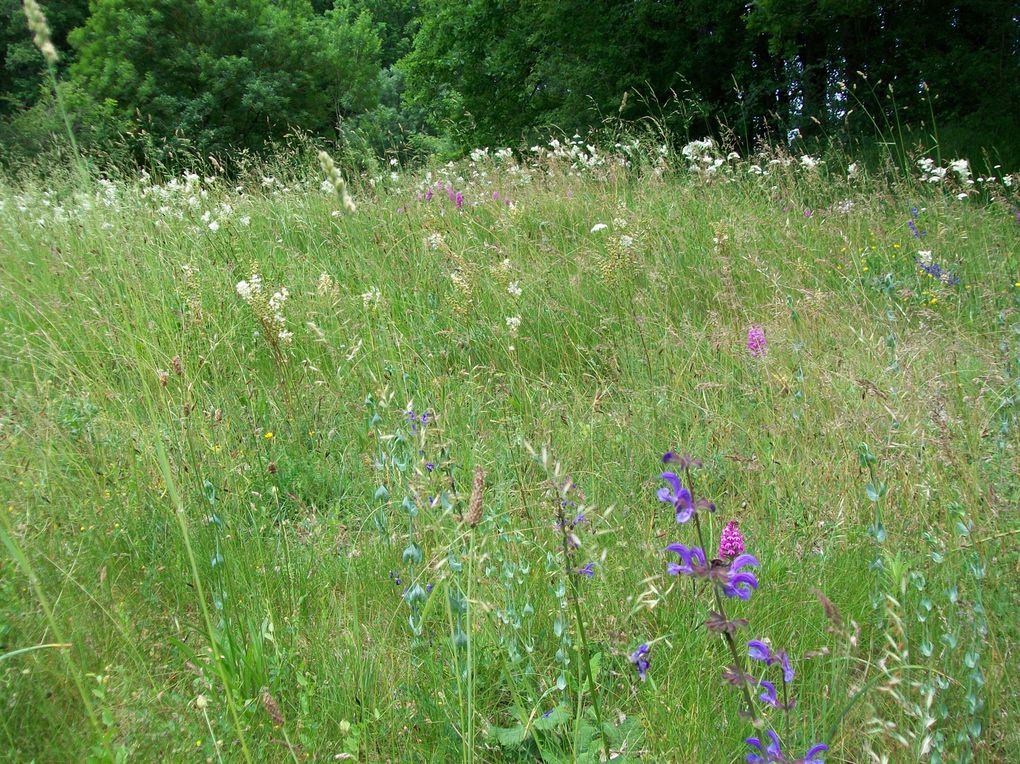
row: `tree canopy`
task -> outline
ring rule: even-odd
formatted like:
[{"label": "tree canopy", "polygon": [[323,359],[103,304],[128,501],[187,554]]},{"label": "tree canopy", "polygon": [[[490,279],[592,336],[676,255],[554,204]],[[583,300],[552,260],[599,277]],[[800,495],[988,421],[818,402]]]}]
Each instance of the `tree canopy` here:
[{"label": "tree canopy", "polygon": [[[374,151],[398,151],[424,131],[456,151],[483,144],[520,144],[553,129],[583,132],[614,116],[636,119],[654,114],[677,136],[727,132],[741,142],[858,135],[893,125],[948,132],[973,142],[1008,146],[1020,157],[1020,0],[758,0],[754,4],[736,0],[560,0],[162,0],[68,0],[46,9],[61,58],[61,74],[82,121],[110,120],[114,131],[133,130],[170,145],[183,140],[205,152],[258,151],[295,129],[331,139],[357,130]],[[30,125],[26,110],[49,110],[42,58],[34,51],[18,0],[0,0],[0,118],[8,121],[7,136]]]}]

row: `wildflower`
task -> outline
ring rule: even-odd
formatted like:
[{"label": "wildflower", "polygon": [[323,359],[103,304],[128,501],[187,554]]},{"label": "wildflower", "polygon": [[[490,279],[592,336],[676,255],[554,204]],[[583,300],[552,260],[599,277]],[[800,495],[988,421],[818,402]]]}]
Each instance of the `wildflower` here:
[{"label": "wildflower", "polygon": [[506,325],[509,332],[512,337],[516,337],[522,320],[520,316],[511,316],[506,318]]},{"label": "wildflower", "polygon": [[949,286],[954,286],[960,282],[960,278],[954,275],[948,271],[944,271],[938,263],[931,262],[925,263],[920,257],[914,260],[920,269],[932,278],[940,281]]},{"label": "wildflower", "polygon": [[754,556],[747,554],[740,554],[731,561],[724,575],[719,576],[719,581],[726,596],[730,598],[736,597],[745,601],[750,598],[752,590],[757,589],[758,583],[756,576],[752,573],[743,571],[743,568],[752,566],[756,567],[760,564]]},{"label": "wildflower", "polygon": [[678,465],[680,469],[685,470],[693,468],[699,469],[703,467],[703,463],[701,459],[695,458],[687,454],[678,455],[671,451],[663,454],[662,461],[665,464],[672,463]]},{"label": "wildflower", "polygon": [[915,238],[922,238],[926,235],[926,231],[920,231],[914,222],[914,220],[909,220],[907,224],[912,233]]},{"label": "wildflower", "polygon": [[269,431],[264,434],[264,439],[270,440],[274,438],[274,433],[271,431]]},{"label": "wildflower", "polygon": [[589,562],[583,567],[578,569],[578,574],[588,577],[594,577],[594,562]]},{"label": "wildflower", "polygon": [[744,568],[752,566],[756,567],[760,564],[755,557],[749,554],[740,554],[731,561],[714,560],[709,563],[702,548],[698,547],[688,547],[677,543],[666,546],[666,551],[676,553],[682,559],[680,563],[670,562],[667,567],[667,572],[671,575],[688,575],[699,578],[707,578],[719,585],[726,597],[748,600],[753,590],[757,589],[758,581],[753,573],[745,571]]},{"label": "wildflower", "polygon": [[765,356],[768,350],[768,343],[763,328],[759,325],[753,325],[748,329],[747,340],[747,347],[752,356],[756,358],[761,358]]},{"label": "wildflower", "polygon": [[426,462],[425,467],[426,471],[430,473],[434,471],[435,467],[434,463],[430,462]]},{"label": "wildflower", "polygon": [[460,210],[462,208],[464,201],[464,197],[462,192],[458,191],[454,197],[455,201],[456,209]]},{"label": "wildflower", "polygon": [[694,512],[693,498],[690,491],[683,486],[678,476],[672,472],[663,472],[660,477],[669,483],[669,487],[661,487],[657,492],[657,496],[660,502],[673,504],[677,523],[685,523],[690,520]]},{"label": "wildflower", "polygon": [[608,225],[603,223],[597,223],[591,228],[590,233],[597,233],[602,231],[608,229]]},{"label": "wildflower", "polygon": [[515,298],[519,298],[522,294],[522,290],[520,286],[518,281],[513,281],[507,286],[507,291],[511,296]]},{"label": "wildflower", "polygon": [[699,577],[706,577],[710,570],[703,550],[699,547],[687,547],[681,544],[671,544],[666,547],[666,551],[674,552],[680,556],[681,563],[671,562],[667,564],[667,573],[675,576],[681,574]]},{"label": "wildflower", "polygon": [[650,661],[647,657],[650,649],[648,644],[642,644],[630,655],[630,660],[638,672],[641,681],[646,680],[646,674],[650,666]]},{"label": "wildflower", "polygon": [[774,683],[766,680],[761,680],[758,685],[765,690],[758,696],[761,701],[774,708],[778,708],[782,705],[778,699],[777,692]]},{"label": "wildflower", "polygon": [[743,537],[738,528],[738,523],[730,520],[724,528],[721,535],[719,547],[719,557],[725,559],[731,559],[743,553],[745,549]]},{"label": "wildflower", "polygon": [[958,159],[950,162],[949,169],[956,174],[960,181],[968,181],[971,175],[971,170],[968,160],[964,159]]},{"label": "wildflower", "polygon": [[766,746],[758,737],[747,738],[745,742],[757,751],[747,754],[746,761],[750,764],[770,764],[774,762],[782,764],[824,764],[821,754],[829,749],[823,744],[817,744],[811,747],[803,758],[793,760],[787,759],[781,751],[779,738],[773,730],[766,731],[770,741]]},{"label": "wildflower", "polygon": [[753,660],[765,662],[768,667],[778,663],[783,668],[783,677],[785,682],[791,682],[794,678],[795,674],[792,668],[787,654],[785,650],[772,652],[767,644],[760,640],[750,640],[748,643],[748,655]]}]

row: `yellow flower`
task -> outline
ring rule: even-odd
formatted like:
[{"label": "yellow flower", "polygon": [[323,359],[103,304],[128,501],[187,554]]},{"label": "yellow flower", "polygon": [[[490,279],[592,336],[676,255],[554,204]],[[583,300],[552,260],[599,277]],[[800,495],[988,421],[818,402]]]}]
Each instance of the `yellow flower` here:
[{"label": "yellow flower", "polygon": [[899,249],[901,245],[898,243],[894,243],[892,248]]},{"label": "yellow flower", "polygon": [[1019,281],[1014,284],[1015,287],[1020,288],[1020,281]]},{"label": "yellow flower", "polygon": [[869,271],[869,266],[865,265],[862,270],[866,272]]},{"label": "yellow flower", "polygon": [[271,439],[274,437],[274,433],[271,431],[269,431],[264,434],[264,438],[267,439]]}]

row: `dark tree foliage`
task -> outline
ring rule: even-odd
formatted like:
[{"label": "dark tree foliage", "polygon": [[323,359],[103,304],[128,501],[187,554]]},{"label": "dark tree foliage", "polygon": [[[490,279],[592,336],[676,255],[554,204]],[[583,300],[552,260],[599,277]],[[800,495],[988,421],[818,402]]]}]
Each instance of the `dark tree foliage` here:
[{"label": "dark tree foliage", "polygon": [[617,109],[626,91],[646,97],[629,101],[629,116],[639,116],[643,104],[668,100],[673,94],[694,99],[709,125],[722,125],[750,144],[755,138],[785,136],[795,129],[806,137],[904,120],[931,130],[932,112],[936,123],[1016,125],[1020,106],[1020,1],[1000,0],[874,2],[870,0],[759,0],[752,4],[730,0],[632,0],[628,2],[507,0],[425,0],[414,48],[402,63],[408,75],[409,97],[427,108],[437,130],[454,124],[464,143],[511,141],[552,124],[569,131],[586,129]]},{"label": "dark tree foliage", "polygon": [[[205,152],[261,148],[295,128],[331,138],[338,132],[367,151],[408,155],[443,145],[517,144],[555,130],[583,132],[617,116],[629,120],[652,116],[677,140],[723,131],[749,147],[761,140],[852,138],[881,133],[883,139],[934,141],[951,134],[972,151],[982,145],[1008,149],[1020,160],[1020,0],[557,0],[90,0],[53,0],[45,6],[61,57],[61,74],[75,125],[97,137],[140,132],[166,142],[181,139]],[[41,60],[26,30],[20,0],[0,0],[0,143],[40,146],[57,120]]]}]

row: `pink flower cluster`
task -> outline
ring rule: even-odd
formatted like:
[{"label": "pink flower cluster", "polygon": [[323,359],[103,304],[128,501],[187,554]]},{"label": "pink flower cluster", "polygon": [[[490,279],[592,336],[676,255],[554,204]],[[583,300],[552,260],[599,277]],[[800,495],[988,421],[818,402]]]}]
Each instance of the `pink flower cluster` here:
[{"label": "pink flower cluster", "polygon": [[721,533],[719,548],[719,557],[723,559],[731,559],[745,552],[745,547],[743,538],[736,521],[729,521]]},{"label": "pink flower cluster", "polygon": [[747,347],[752,356],[759,358],[764,357],[768,349],[768,345],[764,330],[760,325],[753,325],[748,329],[747,342]]}]

